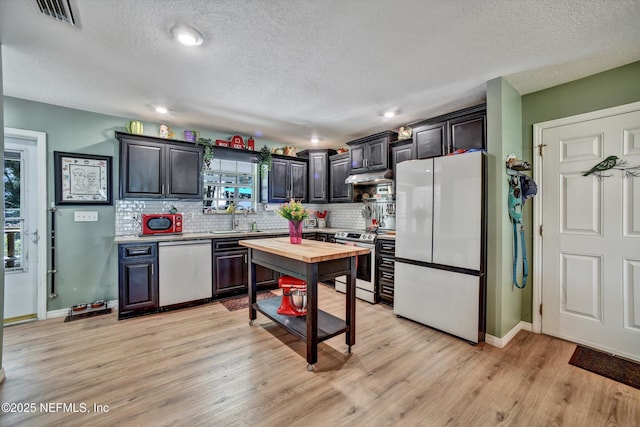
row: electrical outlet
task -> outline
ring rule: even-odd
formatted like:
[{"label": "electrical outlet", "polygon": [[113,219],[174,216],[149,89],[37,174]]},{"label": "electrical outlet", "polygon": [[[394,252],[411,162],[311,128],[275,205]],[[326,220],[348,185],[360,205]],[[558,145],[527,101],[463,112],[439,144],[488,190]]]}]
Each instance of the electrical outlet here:
[{"label": "electrical outlet", "polygon": [[96,211],[74,211],[74,221],[77,222],[97,222],[98,220],[98,212]]}]

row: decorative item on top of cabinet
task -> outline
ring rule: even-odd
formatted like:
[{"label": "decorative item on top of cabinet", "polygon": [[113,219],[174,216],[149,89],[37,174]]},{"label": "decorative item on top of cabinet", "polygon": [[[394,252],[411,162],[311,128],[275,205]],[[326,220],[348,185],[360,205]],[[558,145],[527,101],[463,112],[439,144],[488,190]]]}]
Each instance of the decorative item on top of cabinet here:
[{"label": "decorative item on top of cabinet", "polygon": [[159,127],[159,137],[165,139],[171,139],[175,136],[174,132],[171,131],[170,127],[162,123]]},{"label": "decorative item on top of cabinet", "polygon": [[149,199],[202,199],[202,182],[200,174],[203,156],[203,149],[191,143],[175,141],[169,141],[154,137],[125,134],[116,131],[116,137],[120,142],[120,198]]},{"label": "decorative item on top of cabinet", "polygon": [[184,140],[187,142],[196,142],[196,141],[200,136],[200,132],[195,130],[184,130]]},{"label": "decorative item on top of cabinet", "polygon": [[388,168],[388,151],[389,143],[397,140],[398,134],[392,131],[387,131],[355,140],[347,143],[350,147],[351,171],[352,174],[378,170],[383,170]]},{"label": "decorative item on top of cabinet", "polygon": [[144,131],[143,123],[139,121],[135,120],[134,121],[130,121],[125,124],[125,128],[128,133],[141,135],[145,132]]},{"label": "decorative item on top of cabinet", "polygon": [[403,140],[410,139],[412,136],[412,130],[410,127],[406,126],[401,126],[398,130],[398,141]]},{"label": "decorative item on top of cabinet", "polygon": [[305,150],[300,152],[298,156],[309,159],[308,170],[308,177],[309,189],[307,200],[311,203],[325,203],[329,202],[329,156],[336,154],[336,150],[320,149],[313,149],[311,150]]}]

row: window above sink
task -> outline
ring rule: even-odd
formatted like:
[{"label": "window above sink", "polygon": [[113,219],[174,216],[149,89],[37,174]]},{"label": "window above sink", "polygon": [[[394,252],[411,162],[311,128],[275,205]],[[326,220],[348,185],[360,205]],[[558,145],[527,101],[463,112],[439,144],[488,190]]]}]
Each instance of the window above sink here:
[{"label": "window above sink", "polygon": [[227,210],[232,203],[236,206],[236,213],[255,212],[257,208],[258,188],[257,165],[253,163],[228,160],[214,159],[210,162],[210,166],[202,171],[203,183],[203,214],[229,214]]}]

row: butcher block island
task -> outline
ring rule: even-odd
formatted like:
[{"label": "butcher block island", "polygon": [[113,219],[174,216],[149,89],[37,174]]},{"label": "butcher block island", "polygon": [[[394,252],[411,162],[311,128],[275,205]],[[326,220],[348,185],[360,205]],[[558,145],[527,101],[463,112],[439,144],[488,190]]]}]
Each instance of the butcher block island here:
[{"label": "butcher block island", "polygon": [[[246,240],[242,240],[238,243],[249,248],[249,296],[250,300],[249,315],[251,326],[257,316],[258,311],[292,334],[306,342],[307,369],[311,370],[317,361],[318,343],[345,332],[348,352],[355,343],[355,302],[356,260],[358,255],[368,253],[370,249],[366,248],[303,239],[301,244],[291,244],[288,237]],[[281,315],[276,312],[282,301],[278,298],[256,301],[256,265],[260,265],[307,282],[306,316]],[[318,309],[317,288],[318,282],[335,278],[343,275],[347,276],[345,320]]]}]

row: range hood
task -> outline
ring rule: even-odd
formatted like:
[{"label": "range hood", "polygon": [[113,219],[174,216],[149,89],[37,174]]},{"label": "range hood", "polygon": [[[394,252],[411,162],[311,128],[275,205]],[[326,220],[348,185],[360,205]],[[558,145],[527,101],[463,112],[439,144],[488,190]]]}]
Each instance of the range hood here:
[{"label": "range hood", "polygon": [[392,182],[393,174],[392,170],[389,169],[385,170],[355,174],[348,176],[345,180],[345,184],[369,184],[388,183]]}]

